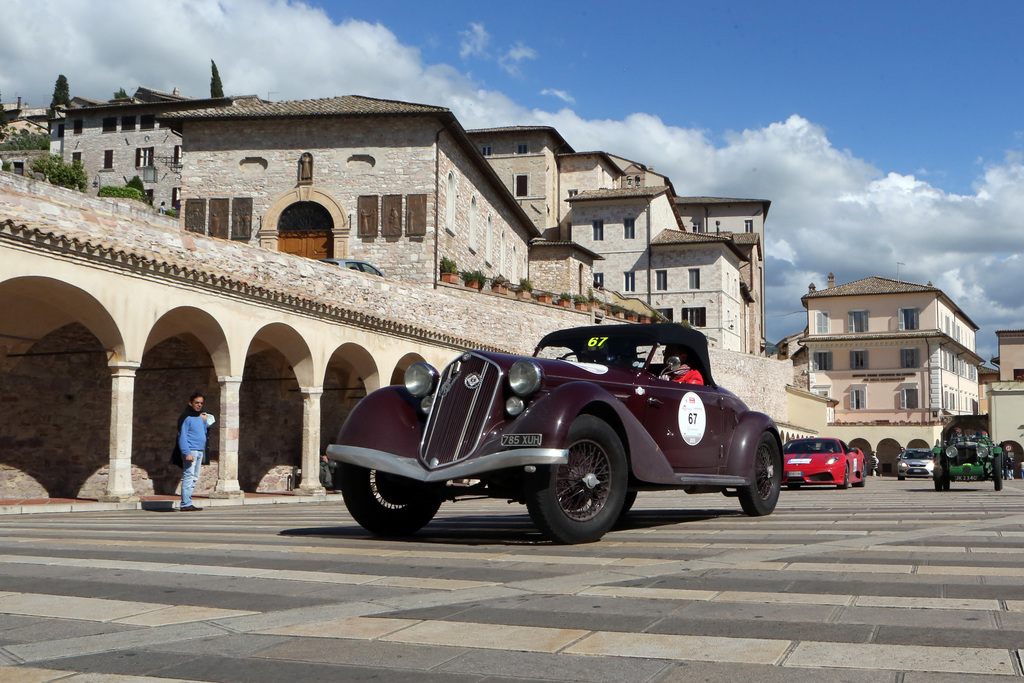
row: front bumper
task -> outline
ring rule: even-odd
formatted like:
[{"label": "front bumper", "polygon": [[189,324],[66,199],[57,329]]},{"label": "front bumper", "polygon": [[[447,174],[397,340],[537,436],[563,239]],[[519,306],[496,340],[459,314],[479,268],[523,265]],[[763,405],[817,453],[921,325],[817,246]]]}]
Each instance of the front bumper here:
[{"label": "front bumper", "polygon": [[561,465],[568,463],[568,451],[563,449],[535,448],[513,449],[470,458],[450,466],[432,470],[425,468],[418,459],[405,457],[378,450],[337,444],[328,446],[326,453],[329,459],[391,474],[426,483],[468,478],[477,478],[486,473],[504,469],[534,465]]},{"label": "front bumper", "polygon": [[782,484],[831,485],[841,484],[845,477],[845,471],[842,465],[823,466],[807,464],[791,465],[786,464],[784,470]]},{"label": "front bumper", "polygon": [[904,463],[902,462],[897,465],[897,475],[900,477],[925,477],[929,478],[933,477],[934,466],[932,462],[920,463]]}]

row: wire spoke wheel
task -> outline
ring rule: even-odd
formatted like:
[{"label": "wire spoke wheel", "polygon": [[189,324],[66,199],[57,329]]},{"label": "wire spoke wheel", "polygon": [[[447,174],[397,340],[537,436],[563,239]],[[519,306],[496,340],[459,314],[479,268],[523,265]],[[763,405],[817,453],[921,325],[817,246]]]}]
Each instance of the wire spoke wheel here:
[{"label": "wire spoke wheel", "polygon": [[608,500],[610,492],[609,485],[611,468],[608,455],[599,444],[589,440],[578,442],[571,447],[569,453],[569,463],[558,467],[555,476],[555,489],[559,505],[566,516],[578,521],[585,521],[593,518],[601,511]]},{"label": "wire spoke wheel", "polygon": [[765,433],[760,440],[752,464],[753,471],[750,484],[737,490],[743,511],[750,516],[761,516],[770,514],[776,506],[781,486],[782,460],[778,444],[772,435]]}]

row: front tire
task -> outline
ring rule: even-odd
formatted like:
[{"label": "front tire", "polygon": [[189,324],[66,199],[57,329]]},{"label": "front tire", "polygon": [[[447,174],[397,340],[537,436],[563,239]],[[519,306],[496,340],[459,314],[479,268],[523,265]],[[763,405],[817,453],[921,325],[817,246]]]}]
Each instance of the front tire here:
[{"label": "front tire", "polygon": [[345,463],[339,463],[336,473],[340,478],[340,488],[346,505],[354,520],[373,534],[384,536],[404,536],[413,534],[432,520],[441,505],[441,500],[424,487],[404,478]]},{"label": "front tire", "polygon": [[628,470],[624,450],[616,432],[605,422],[591,415],[580,415],[570,426],[567,442],[568,460],[567,464],[540,468],[528,485],[526,503],[531,519],[545,537],[556,543],[567,544],[587,543],[599,540],[619,518],[627,492]]},{"label": "front tire", "polygon": [[1001,491],[1003,487],[1003,465],[1002,456],[998,456],[993,459],[993,471],[994,491]]},{"label": "front tire", "polygon": [[844,489],[850,489],[850,472],[849,465],[847,465],[844,472],[844,480],[842,484],[837,485],[837,488]]},{"label": "front tire", "polygon": [[778,444],[770,433],[763,433],[760,439],[754,459],[751,484],[737,490],[742,509],[748,516],[764,516],[772,513],[776,506],[780,492],[783,466]]}]

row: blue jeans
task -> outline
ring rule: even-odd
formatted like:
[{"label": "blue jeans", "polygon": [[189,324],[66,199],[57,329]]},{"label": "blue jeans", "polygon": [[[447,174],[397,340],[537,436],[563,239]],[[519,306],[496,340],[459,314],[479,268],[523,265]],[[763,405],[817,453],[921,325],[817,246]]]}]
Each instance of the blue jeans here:
[{"label": "blue jeans", "polygon": [[183,473],[181,488],[181,507],[187,507],[192,505],[192,494],[199,479],[200,469],[204,456],[204,451],[196,451],[194,450],[190,452],[193,458],[191,462],[184,460],[185,467]]}]

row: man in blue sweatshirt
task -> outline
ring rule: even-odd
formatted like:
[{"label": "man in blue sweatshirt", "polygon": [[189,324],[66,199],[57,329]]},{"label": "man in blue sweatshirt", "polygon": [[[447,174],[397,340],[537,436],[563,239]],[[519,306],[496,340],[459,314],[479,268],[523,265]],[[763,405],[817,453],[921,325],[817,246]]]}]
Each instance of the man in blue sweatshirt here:
[{"label": "man in blue sweatshirt", "polygon": [[206,447],[208,425],[205,413],[201,411],[205,400],[202,394],[196,393],[189,398],[189,406],[179,418],[178,445],[182,455],[183,465],[183,474],[181,486],[181,498],[180,511],[199,511],[203,509],[192,505],[192,494],[197,484]]}]

